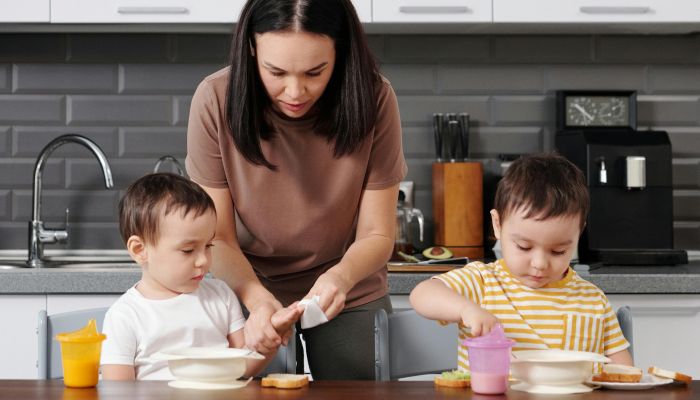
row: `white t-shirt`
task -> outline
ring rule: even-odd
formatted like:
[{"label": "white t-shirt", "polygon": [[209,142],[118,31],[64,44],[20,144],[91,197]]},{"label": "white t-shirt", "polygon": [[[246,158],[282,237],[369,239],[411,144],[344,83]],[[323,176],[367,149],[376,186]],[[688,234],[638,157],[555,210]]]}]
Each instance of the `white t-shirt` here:
[{"label": "white t-shirt", "polygon": [[165,361],[148,360],[155,353],[169,349],[185,347],[229,347],[227,335],[244,327],[245,320],[238,299],[230,288],[222,281],[215,279],[206,279],[201,281],[199,288],[193,292],[162,300],[147,299],[133,286],[109,308],[104,319],[103,332],[107,337],[102,346],[101,364],[134,365],[137,380],[168,380],[173,379]]}]

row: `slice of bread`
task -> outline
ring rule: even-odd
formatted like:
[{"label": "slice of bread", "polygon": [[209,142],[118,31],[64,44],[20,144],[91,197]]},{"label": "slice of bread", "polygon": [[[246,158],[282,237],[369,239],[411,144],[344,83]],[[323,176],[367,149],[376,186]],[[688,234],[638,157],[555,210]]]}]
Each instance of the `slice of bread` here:
[{"label": "slice of bread", "polygon": [[603,364],[602,371],[600,374],[592,377],[592,381],[611,382],[618,382],[631,383],[640,382],[642,375],[642,371],[640,368],[619,364]]},{"label": "slice of bread", "polygon": [[444,372],[440,375],[434,378],[434,383],[439,386],[457,388],[463,388],[470,387],[470,374],[468,373],[454,370]]},{"label": "slice of bread", "polygon": [[692,377],[678,372],[663,369],[653,366],[648,368],[648,373],[659,377],[668,378],[688,384],[692,384]]},{"label": "slice of bread", "polygon": [[262,378],[261,385],[263,387],[271,387],[283,389],[297,389],[308,385],[309,381],[307,375],[289,374],[283,374],[280,373],[276,374],[269,374],[265,377]]}]

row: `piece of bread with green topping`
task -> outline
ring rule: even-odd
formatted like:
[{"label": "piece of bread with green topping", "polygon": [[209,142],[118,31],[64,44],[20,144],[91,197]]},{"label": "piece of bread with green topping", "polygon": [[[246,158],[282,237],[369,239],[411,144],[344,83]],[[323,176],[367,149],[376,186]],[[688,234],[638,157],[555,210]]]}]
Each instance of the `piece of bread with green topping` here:
[{"label": "piece of bread with green topping", "polygon": [[441,375],[435,377],[434,383],[439,386],[457,388],[463,388],[470,387],[470,373],[456,370],[443,372]]}]

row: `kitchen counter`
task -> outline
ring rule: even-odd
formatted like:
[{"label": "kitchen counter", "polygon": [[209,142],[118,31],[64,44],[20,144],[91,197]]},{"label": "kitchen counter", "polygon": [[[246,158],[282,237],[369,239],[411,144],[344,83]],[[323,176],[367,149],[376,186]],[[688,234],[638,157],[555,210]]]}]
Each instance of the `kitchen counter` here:
[{"label": "kitchen counter", "polygon": [[[72,269],[67,268],[23,269],[0,270],[0,294],[121,294],[133,285],[140,278],[140,268]],[[700,294],[700,260],[695,260],[688,264],[675,266],[623,267],[610,266],[579,273],[583,278],[595,284],[608,294]],[[419,273],[389,273],[389,289],[391,295],[407,295],[420,282],[429,278],[434,274],[427,272]]]}]

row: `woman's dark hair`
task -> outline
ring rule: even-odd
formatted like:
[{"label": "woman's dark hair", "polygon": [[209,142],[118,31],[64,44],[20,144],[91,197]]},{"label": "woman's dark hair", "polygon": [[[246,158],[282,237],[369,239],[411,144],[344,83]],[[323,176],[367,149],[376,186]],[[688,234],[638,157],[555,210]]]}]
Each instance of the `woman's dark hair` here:
[{"label": "woman's dark hair", "polygon": [[375,123],[377,98],[376,88],[380,81],[377,65],[369,49],[362,26],[350,0],[248,0],[243,8],[232,40],[230,56],[230,77],[226,103],[226,118],[235,144],[239,152],[251,163],[275,169],[262,153],[260,141],[270,139],[273,134],[263,112],[271,104],[259,75],[255,58],[251,53],[251,46],[255,47],[255,34],[278,31],[302,31],[326,36],[334,40],[336,53],[335,67],[327,87],[315,106],[319,107],[318,118],[315,123],[315,130],[334,143],[334,156],[339,157],[354,152],[368,135]]},{"label": "woman's dark hair", "polygon": [[159,227],[162,217],[166,216],[172,212],[180,211],[184,216],[194,211],[194,216],[200,216],[209,211],[216,212],[213,200],[198,184],[178,175],[170,173],[155,173],[141,177],[129,186],[124,196],[119,203],[119,229],[125,244],[132,235],[140,236],[147,244],[157,245],[159,234]]}]

